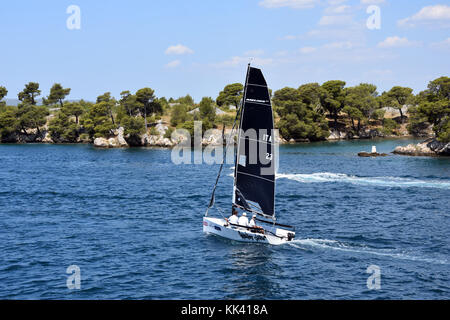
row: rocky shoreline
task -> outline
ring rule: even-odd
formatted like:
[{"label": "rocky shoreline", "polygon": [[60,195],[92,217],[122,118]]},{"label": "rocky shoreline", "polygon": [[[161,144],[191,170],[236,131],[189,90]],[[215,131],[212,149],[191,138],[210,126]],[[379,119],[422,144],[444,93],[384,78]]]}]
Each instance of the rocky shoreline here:
[{"label": "rocky shoreline", "polygon": [[410,144],[406,146],[400,146],[396,147],[393,153],[398,155],[415,156],[450,156],[450,143],[445,143],[441,142],[434,138],[429,138],[423,142],[416,144]]},{"label": "rocky shoreline", "polygon": [[[93,146],[100,148],[121,148],[133,146],[142,147],[152,147],[171,148],[185,141],[186,140],[185,136],[177,133],[171,134],[170,138],[166,137],[166,134],[169,129],[161,120],[154,127],[154,128],[158,134],[154,135],[145,134],[139,137],[139,139],[134,139],[132,143],[128,143],[130,142],[128,137],[124,135],[124,129],[121,127],[114,132],[115,137],[105,138],[96,138],[93,142]],[[201,142],[203,146],[214,145],[222,145],[222,130],[212,130],[215,132],[203,137]],[[229,135],[232,130],[225,130],[225,135]]]},{"label": "rocky shoreline", "polygon": [[[107,138],[103,137],[96,138],[92,141],[88,139],[78,139],[77,143],[92,144],[97,148],[113,148],[144,147],[172,148],[186,140],[185,136],[175,134],[169,138],[165,136],[169,128],[164,122],[160,120],[153,126],[157,134],[145,134],[132,141],[124,134],[124,128],[120,127],[114,131],[112,136]],[[400,146],[396,147],[393,153],[398,155],[413,156],[450,156],[450,143],[444,143],[440,142],[434,138],[429,138],[423,142],[416,144],[410,144],[406,146]],[[365,139],[384,138],[399,138],[411,136],[406,132],[399,136],[385,135],[375,129],[361,131],[357,136],[350,132],[336,131],[331,131],[329,136],[326,140],[331,141]],[[10,143],[34,143],[59,144],[59,141],[53,141],[47,128],[43,128],[39,132],[32,130],[9,137],[5,142]],[[202,146],[222,145],[222,130],[214,130],[202,138],[201,142]],[[300,141],[290,140],[289,142],[281,137],[276,137],[276,141],[280,144],[289,144],[302,142],[306,143],[310,140]],[[231,129],[227,129],[224,134],[227,136],[231,133]],[[369,157],[371,153],[361,155]]]}]

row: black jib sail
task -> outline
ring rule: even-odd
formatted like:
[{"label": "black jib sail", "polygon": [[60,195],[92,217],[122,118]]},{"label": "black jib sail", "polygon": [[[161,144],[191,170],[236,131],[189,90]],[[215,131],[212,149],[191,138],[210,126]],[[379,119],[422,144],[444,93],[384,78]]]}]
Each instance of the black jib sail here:
[{"label": "black jib sail", "polygon": [[238,145],[236,157],[234,193],[233,200],[234,204],[248,211],[255,212],[261,215],[274,218],[275,172],[275,153],[274,126],[272,108],[267,84],[260,69],[254,68],[249,66],[247,76],[244,92],[239,131]]}]

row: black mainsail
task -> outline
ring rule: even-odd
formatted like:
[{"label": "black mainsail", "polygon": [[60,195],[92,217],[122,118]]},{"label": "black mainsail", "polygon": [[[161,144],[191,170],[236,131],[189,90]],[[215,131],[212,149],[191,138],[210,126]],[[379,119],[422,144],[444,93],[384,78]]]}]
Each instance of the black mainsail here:
[{"label": "black mainsail", "polygon": [[245,210],[256,213],[266,217],[275,219],[274,199],[275,197],[275,149],[274,126],[273,115],[269,92],[265,79],[260,69],[254,68],[249,65],[247,75],[244,91],[243,102],[241,108],[241,113],[234,179],[234,185],[233,204]]}]

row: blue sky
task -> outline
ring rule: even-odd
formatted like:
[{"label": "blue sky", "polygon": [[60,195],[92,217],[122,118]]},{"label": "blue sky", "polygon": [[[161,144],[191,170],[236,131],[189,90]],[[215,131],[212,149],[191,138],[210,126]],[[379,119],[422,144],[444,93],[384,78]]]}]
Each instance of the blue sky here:
[{"label": "blue sky", "polygon": [[[244,0],[210,1],[205,0],[97,1],[73,0],[69,1],[28,1],[16,0],[3,3],[0,13],[0,33],[2,41],[0,52],[0,84],[9,89],[8,98],[17,98],[17,94],[28,81],[40,82],[43,94],[48,95],[49,89],[56,81],[72,89],[70,99],[92,99],[109,90],[116,98],[123,89],[133,91],[146,86],[155,89],[157,96],[177,97],[190,93],[197,101],[204,96],[216,97],[221,89],[228,83],[243,82],[247,64],[252,57],[254,66],[262,67],[271,88],[276,90],[286,86],[296,87],[305,83],[340,79],[352,86],[365,81],[377,85],[380,92],[397,85],[412,87],[416,93],[426,88],[428,81],[444,75],[450,76],[450,1],[390,0]],[[81,11],[81,29],[69,30],[65,22],[71,15],[65,12],[70,5],[77,5]],[[380,29],[369,30],[365,24],[370,15],[366,11],[371,4],[379,7],[381,15]]]}]

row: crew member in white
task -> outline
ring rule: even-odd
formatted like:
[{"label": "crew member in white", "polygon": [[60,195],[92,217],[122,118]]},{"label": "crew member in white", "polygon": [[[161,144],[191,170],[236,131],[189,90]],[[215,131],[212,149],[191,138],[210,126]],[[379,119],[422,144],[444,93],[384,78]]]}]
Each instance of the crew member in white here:
[{"label": "crew member in white", "polygon": [[257,228],[256,221],[257,220],[255,220],[257,216],[256,215],[255,213],[252,217],[252,218],[249,223],[249,227],[255,228],[256,226]]},{"label": "crew member in white", "polygon": [[255,213],[252,217],[252,218],[249,223],[249,227],[254,228],[254,229],[250,230],[253,232],[260,233],[264,234],[264,229],[261,227],[256,225],[256,215]]},{"label": "crew member in white", "polygon": [[248,220],[246,212],[243,212],[241,217],[240,217],[238,221],[240,226],[248,227],[247,226],[249,225],[249,220]]},{"label": "crew member in white", "polygon": [[238,213],[236,209],[234,207],[232,210],[232,216],[231,214],[230,218],[226,219],[227,222],[233,224],[237,225],[239,222]]}]

